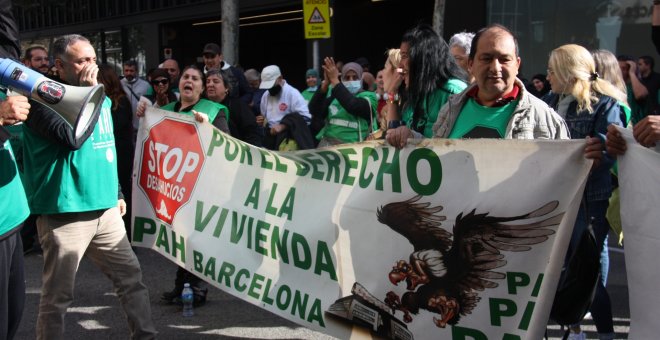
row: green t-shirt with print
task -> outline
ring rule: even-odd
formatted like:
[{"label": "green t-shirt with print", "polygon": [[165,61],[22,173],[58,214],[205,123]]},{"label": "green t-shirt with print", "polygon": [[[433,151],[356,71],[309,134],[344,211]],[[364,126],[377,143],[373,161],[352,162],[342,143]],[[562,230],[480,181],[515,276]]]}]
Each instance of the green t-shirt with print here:
[{"label": "green t-shirt with print", "polygon": [[[24,147],[23,151],[25,169],[31,169],[24,174],[26,190],[30,207],[33,214],[51,214],[73,212],[82,212],[105,209],[117,206],[118,194],[117,159],[111,112],[111,101],[107,96],[103,103],[98,121],[91,135],[78,150],[72,150],[68,147],[44,137],[34,131],[28,126],[24,126],[23,141]],[[56,114],[51,111],[43,114]]]},{"label": "green t-shirt with print", "polygon": [[491,107],[483,106],[479,104],[471,97],[465,104],[461,110],[454,126],[449,136],[450,139],[471,138],[504,138],[509,120],[518,102],[516,99],[503,106]]}]

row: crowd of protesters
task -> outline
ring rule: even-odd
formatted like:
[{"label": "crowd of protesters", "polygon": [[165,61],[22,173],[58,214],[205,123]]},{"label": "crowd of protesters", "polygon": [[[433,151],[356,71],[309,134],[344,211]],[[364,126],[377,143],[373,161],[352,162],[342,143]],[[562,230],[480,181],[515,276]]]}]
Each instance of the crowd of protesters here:
[{"label": "crowd of protesters", "polygon": [[[311,69],[303,75],[287,75],[306,79],[306,89],[296,89],[285,80],[286,64],[246,70],[225,61],[219,44],[207,43],[200,53],[200,65],[181,66],[173,59],[164,60],[143,79],[138,76],[138,64],[130,59],[123,63],[121,77],[110,65],[98,65],[94,48],[84,36],[74,34],[57,38],[49,52],[44,46],[31,46],[21,53],[9,1],[2,0],[2,58],[20,59],[25,66],[62,83],[75,86],[104,85],[106,95],[101,117],[87,139],[79,139],[49,108],[20,96],[3,97],[0,106],[0,126],[8,127],[22,121],[22,145],[11,147],[8,136],[2,133],[1,164],[5,178],[0,178],[4,214],[0,218],[0,244],[2,276],[0,280],[0,339],[12,339],[20,322],[24,301],[23,252],[40,251],[44,256],[43,283],[37,323],[37,339],[62,338],[65,312],[73,300],[73,287],[79,262],[85,254],[113,281],[134,339],[154,338],[157,333],[151,318],[149,298],[140,267],[129,240],[133,156],[140,119],[150,107],[191,115],[251,145],[284,151],[316,148],[380,138],[399,149],[415,138],[585,139],[584,156],[594,160],[569,248],[570,253],[586,226],[592,224],[601,255],[601,275],[591,310],[600,339],[614,339],[611,305],[607,291],[607,235],[610,228],[605,217],[613,187],[611,171],[616,156],[624,153],[627,146],[613,125],[633,127],[635,137],[643,146],[653,146],[660,137],[659,103],[660,75],[654,71],[654,57],[613,56],[609,51],[590,51],[576,44],[561,45],[551,52],[546,74],[536,74],[527,82],[519,72],[521,60],[515,35],[504,26],[493,24],[474,33],[460,32],[447,42],[429,26],[419,25],[404,33],[399,47],[386,51],[383,68],[375,71],[365,57],[344,63],[330,56],[323,59],[321,70]],[[199,278],[179,267],[173,289],[161,295],[166,303],[179,303],[184,283],[192,284],[195,305],[204,305],[208,291]],[[654,5],[654,42],[660,39],[660,5]],[[571,326],[570,339],[585,339],[578,323]],[[29,169],[22,180],[15,175],[20,167]],[[117,155],[114,163],[108,153]],[[100,126],[111,121],[112,127]]]}]

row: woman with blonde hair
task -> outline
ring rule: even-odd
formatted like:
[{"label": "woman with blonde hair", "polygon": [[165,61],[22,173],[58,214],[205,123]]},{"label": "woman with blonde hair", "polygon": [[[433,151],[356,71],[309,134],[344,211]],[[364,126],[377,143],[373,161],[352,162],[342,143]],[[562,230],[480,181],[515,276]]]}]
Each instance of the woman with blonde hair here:
[{"label": "woman with blonde hair", "polygon": [[385,91],[385,87],[395,81],[395,77],[397,73],[397,69],[401,59],[400,49],[391,48],[384,53],[387,57],[385,63],[384,68],[377,73],[377,86],[376,93],[378,100],[377,108],[379,129],[370,135],[367,139],[382,139],[387,126],[387,110],[385,110],[386,104],[389,97],[388,93]]},{"label": "woman with blonde hair", "polygon": [[[605,80],[611,83],[625,94],[627,94],[627,89],[617,57],[609,51],[602,49],[591,51],[596,67],[596,72]],[[620,103],[625,114],[621,118],[625,125],[627,125],[631,118],[631,109],[630,104],[627,100]]]},{"label": "woman with blonde hair", "polygon": [[[622,103],[626,102],[626,94],[606,80],[597,72],[594,59],[586,48],[573,44],[568,44],[553,50],[550,55],[547,78],[551,85],[552,92],[543,99],[566,120],[572,139],[583,139],[589,137],[599,137],[604,143],[608,125],[615,124],[621,126]],[[607,234],[610,228],[605,216],[608,206],[612,188],[610,169],[615,161],[606,152],[599,163],[595,163],[589,176],[587,182],[569,246],[568,254],[572,254],[589,224],[591,224],[601,255],[601,262],[607,262],[607,253],[603,254]],[[613,339],[614,333],[610,298],[605,288],[606,269],[601,266],[601,278],[597,283],[595,296],[590,310],[600,339]],[[578,325],[571,326],[571,339],[585,339]]]}]

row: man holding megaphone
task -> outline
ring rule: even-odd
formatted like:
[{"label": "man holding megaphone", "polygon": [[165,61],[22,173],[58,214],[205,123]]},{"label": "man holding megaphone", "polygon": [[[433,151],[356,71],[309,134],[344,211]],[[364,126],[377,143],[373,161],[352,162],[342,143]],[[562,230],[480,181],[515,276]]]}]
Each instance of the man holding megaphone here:
[{"label": "man holding megaphone", "polygon": [[[77,136],[70,123],[52,110],[58,110],[58,105],[45,106],[35,101],[24,126],[24,158],[27,196],[32,213],[40,215],[36,221],[44,259],[41,298],[37,323],[37,339],[60,339],[63,335],[63,321],[67,308],[71,304],[77,267],[85,254],[112,280],[127,318],[132,339],[155,339],[156,331],[152,320],[148,291],[142,280],[141,268],[128,240],[121,216],[125,213],[125,204],[118,185],[117,170],[117,158],[114,141],[110,99],[105,98],[91,132],[82,137]],[[98,69],[95,51],[88,39],[79,35],[67,35],[56,40],[51,50],[62,84],[81,87],[96,86]],[[61,102],[86,100],[73,94],[71,98],[67,98],[68,87]]]},{"label": "man holding megaphone", "polygon": [[[26,197],[19,173],[15,155],[9,140],[10,134],[4,127],[25,120],[29,112],[30,106],[26,97],[22,96],[14,96],[10,98],[5,98],[4,94],[0,94],[0,225],[0,339],[13,339],[21,322],[25,301],[25,287],[23,249],[20,231],[24,221],[30,213]],[[17,28],[13,18],[11,2],[6,0],[0,0],[0,58],[11,58],[16,59],[20,53]]]}]

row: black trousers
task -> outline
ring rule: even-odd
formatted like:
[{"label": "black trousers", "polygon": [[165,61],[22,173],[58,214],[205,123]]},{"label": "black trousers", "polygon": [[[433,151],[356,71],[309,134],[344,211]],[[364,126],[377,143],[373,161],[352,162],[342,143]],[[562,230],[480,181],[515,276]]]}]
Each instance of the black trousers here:
[{"label": "black trousers", "polygon": [[0,241],[0,338],[12,340],[21,321],[25,300],[25,289],[23,247],[19,231],[14,231],[12,235]]}]

